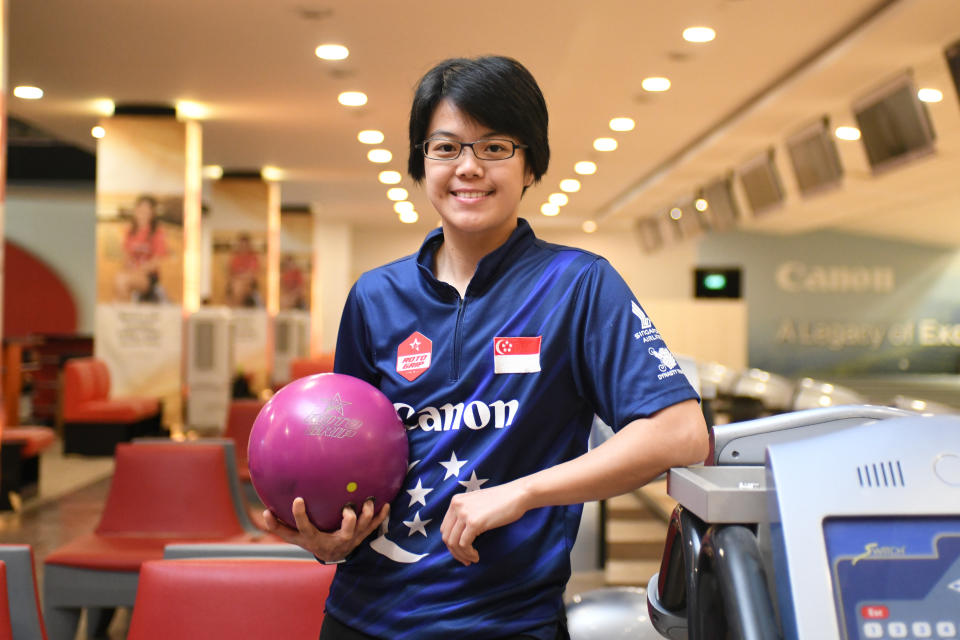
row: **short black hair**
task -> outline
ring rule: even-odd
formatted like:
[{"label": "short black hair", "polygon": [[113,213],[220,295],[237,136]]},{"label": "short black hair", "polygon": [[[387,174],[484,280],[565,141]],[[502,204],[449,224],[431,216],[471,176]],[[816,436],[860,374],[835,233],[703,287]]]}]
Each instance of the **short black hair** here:
[{"label": "short black hair", "polygon": [[500,56],[486,56],[472,59],[454,58],[439,63],[424,75],[417,86],[412,105],[409,124],[410,151],[408,162],[408,173],[417,184],[425,177],[424,158],[420,145],[425,139],[430,120],[438,104],[444,99],[448,100],[479,123],[496,131],[516,137],[525,146],[525,160],[537,183],[546,172],[550,155],[548,139],[548,113],[544,97],[532,74],[521,64],[512,58]]}]

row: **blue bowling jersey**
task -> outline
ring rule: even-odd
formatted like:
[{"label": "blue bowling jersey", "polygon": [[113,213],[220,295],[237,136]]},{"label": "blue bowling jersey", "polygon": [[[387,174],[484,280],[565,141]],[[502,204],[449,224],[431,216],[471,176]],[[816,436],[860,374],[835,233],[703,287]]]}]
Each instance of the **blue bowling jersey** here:
[{"label": "blue bowling jersey", "polygon": [[363,274],[348,295],[338,336],[335,371],[370,381],[390,398],[408,429],[410,456],[405,484],[392,504],[388,524],[360,546],[346,563],[339,565],[327,603],[328,613],[348,625],[378,638],[429,640],[489,639],[524,634],[545,640],[555,638],[558,619],[563,615],[562,595],[570,573],[569,555],[578,531],[582,504],[532,509],[516,522],[481,534],[475,542],[480,561],[466,567],[455,560],[442,542],[440,528],[452,495],[495,486],[575,458],[585,452],[594,413],[615,429],[681,401],[697,397],[657,331],[618,273],[603,258],[585,251],[539,241],[523,218],[507,242],[481,260],[464,296],[433,276],[434,254],[444,239],[440,228],[430,232],[418,253]]}]

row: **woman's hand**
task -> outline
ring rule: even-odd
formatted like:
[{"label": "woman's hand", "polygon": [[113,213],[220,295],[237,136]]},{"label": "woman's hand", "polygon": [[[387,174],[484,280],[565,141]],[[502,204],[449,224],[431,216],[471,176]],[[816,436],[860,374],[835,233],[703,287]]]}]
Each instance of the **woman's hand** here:
[{"label": "woman's hand", "polygon": [[376,515],[372,499],[365,502],[359,515],[350,507],[344,507],[340,530],[328,533],[318,530],[308,519],[304,500],[298,497],[294,500],[292,508],[297,530],[284,525],[268,510],[264,510],[263,515],[268,532],[278,536],[287,542],[297,545],[309,551],[320,560],[326,562],[336,562],[342,560],[379,526],[389,516],[389,504],[384,505]]},{"label": "woman's hand", "polygon": [[522,517],[527,510],[527,493],[519,480],[506,484],[455,495],[452,499],[441,526],[442,539],[456,560],[467,566],[479,561],[479,554],[473,546],[474,540],[483,532],[512,523]]}]

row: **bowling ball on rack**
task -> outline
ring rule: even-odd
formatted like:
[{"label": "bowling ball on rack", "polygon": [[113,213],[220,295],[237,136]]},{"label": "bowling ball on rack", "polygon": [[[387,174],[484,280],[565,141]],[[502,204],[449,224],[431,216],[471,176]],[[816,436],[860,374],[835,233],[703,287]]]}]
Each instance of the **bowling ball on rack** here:
[{"label": "bowling ball on rack", "polygon": [[358,511],[368,498],[374,498],[377,511],[398,494],[407,470],[408,448],[406,430],[391,402],[378,388],[350,375],[323,373],[299,378],[280,389],[265,405],[256,417],[248,442],[248,465],[253,486],[265,506],[284,524],[296,528],[291,506],[296,496],[304,499],[308,518],[319,530],[332,531],[340,528],[344,506],[353,505]]}]

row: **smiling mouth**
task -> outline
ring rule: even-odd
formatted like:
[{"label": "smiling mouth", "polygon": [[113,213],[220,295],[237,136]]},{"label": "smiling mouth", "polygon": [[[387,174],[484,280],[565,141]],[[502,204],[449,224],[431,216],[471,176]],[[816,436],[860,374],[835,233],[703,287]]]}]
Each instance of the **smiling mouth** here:
[{"label": "smiling mouth", "polygon": [[456,197],[464,199],[479,199],[488,196],[494,192],[492,191],[453,191],[452,194]]}]

